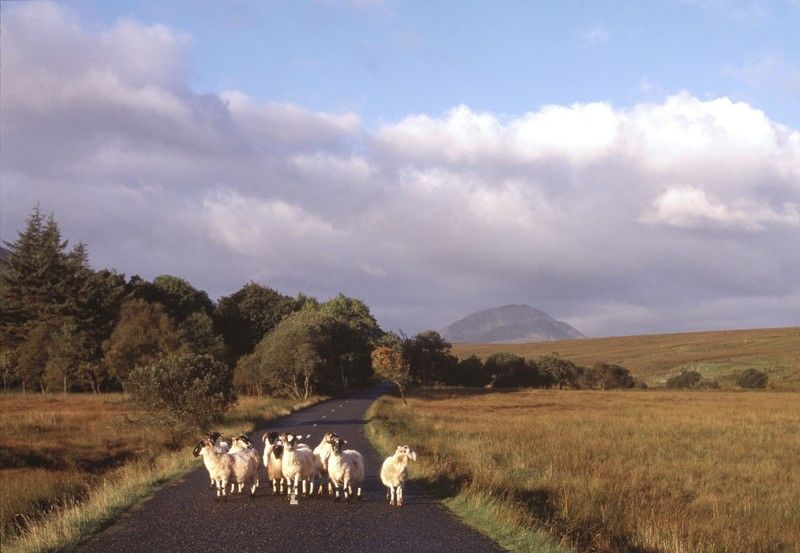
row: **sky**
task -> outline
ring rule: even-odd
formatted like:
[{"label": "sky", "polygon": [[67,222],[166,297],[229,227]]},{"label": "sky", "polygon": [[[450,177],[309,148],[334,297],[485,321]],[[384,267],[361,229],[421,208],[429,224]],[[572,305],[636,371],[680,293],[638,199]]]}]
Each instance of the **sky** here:
[{"label": "sky", "polygon": [[389,0],[292,0],[264,2],[145,1],[0,2],[0,238],[13,242],[35,204],[54,214],[66,238],[87,243],[93,266],[151,278],[163,273],[182,276],[217,299],[254,280],[288,294],[307,293],[324,300],[340,292],[364,299],[385,329],[410,332],[440,328],[476,310],[514,303],[531,304],[593,336],[800,325],[800,108],[800,0],[666,0],[642,2],[397,2]]}]

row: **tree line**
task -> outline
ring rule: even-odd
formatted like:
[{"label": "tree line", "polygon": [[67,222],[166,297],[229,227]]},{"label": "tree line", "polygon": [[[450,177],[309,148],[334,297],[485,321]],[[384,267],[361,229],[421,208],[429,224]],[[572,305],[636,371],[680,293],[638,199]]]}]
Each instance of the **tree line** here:
[{"label": "tree line", "polygon": [[482,360],[474,355],[460,360],[450,352],[452,347],[437,331],[424,331],[413,337],[407,337],[387,334],[372,354],[374,368],[378,373],[395,383],[404,397],[407,387],[414,386],[447,385],[498,388],[546,388],[601,389],[647,387],[644,383],[634,379],[626,368],[619,365],[599,362],[590,367],[585,367],[555,355],[543,356],[533,360],[506,352],[495,353]]},{"label": "tree line", "polygon": [[[87,245],[80,243],[70,248],[52,214],[46,215],[36,205],[15,241],[3,243],[8,251],[0,263],[0,373],[4,390],[81,392],[128,391],[144,394],[157,388],[166,393],[167,383],[157,380],[169,374],[208,381],[207,393],[229,397],[234,389],[246,393],[272,393],[300,397],[316,393],[331,393],[366,382],[372,374],[370,353],[375,343],[385,334],[362,300],[340,295],[324,303],[302,293],[293,298],[257,282],[245,283],[238,291],[214,301],[183,278],[170,275],[156,276],[152,281],[107,269],[95,270],[89,265]],[[203,374],[192,373],[189,367],[206,367]]]}]

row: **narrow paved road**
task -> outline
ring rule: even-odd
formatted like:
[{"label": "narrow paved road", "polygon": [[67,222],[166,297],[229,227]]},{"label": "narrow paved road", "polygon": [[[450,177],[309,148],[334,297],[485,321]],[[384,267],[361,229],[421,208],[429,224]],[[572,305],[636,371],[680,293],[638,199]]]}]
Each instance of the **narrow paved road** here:
[{"label": "narrow paved road", "polygon": [[408,487],[405,506],[398,508],[388,506],[379,474],[381,459],[364,436],[364,413],[381,391],[379,387],[348,398],[331,400],[272,422],[269,426],[252,435],[258,439],[265,430],[293,429],[298,433],[312,435],[306,442],[313,447],[318,444],[325,431],[334,431],[349,441],[348,445],[364,454],[366,463],[365,499],[360,502],[336,503],[330,497],[300,498],[299,505],[290,506],[286,498],[271,495],[271,488],[263,484],[253,499],[246,495],[229,497],[226,502],[214,502],[205,469],[201,468],[160,490],[147,502],[92,539],[78,550],[84,553],[144,553],[182,551],[196,553],[259,551],[282,553],[311,552],[430,552],[441,553],[450,551],[481,552],[503,551],[495,543],[463,525],[448,511],[413,485]]}]

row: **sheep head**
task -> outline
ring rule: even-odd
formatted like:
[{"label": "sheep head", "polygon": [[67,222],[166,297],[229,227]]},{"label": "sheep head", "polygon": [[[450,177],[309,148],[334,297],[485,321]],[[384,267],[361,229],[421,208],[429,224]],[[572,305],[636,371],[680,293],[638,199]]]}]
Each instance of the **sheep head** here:
[{"label": "sheep head", "polygon": [[401,445],[403,446],[398,446],[395,454],[396,456],[405,455],[410,459],[416,461],[417,459],[417,454],[407,445]]}]

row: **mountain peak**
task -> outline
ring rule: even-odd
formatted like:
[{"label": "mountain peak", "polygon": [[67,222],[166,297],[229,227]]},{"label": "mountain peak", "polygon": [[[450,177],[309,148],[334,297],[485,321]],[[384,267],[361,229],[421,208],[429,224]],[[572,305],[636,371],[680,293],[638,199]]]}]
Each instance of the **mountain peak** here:
[{"label": "mountain peak", "polygon": [[546,313],[529,305],[519,304],[513,304],[480,311],[471,314],[443,329],[441,333],[446,340],[456,343],[513,343],[560,340],[586,338],[583,334],[566,323],[556,320]]}]

